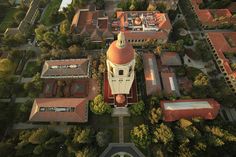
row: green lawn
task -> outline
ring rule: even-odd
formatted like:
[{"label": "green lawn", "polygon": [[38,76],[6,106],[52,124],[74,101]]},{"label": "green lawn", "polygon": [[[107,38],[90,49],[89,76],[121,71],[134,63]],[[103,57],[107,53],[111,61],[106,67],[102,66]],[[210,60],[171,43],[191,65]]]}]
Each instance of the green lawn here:
[{"label": "green lawn", "polygon": [[35,61],[30,61],[32,62],[28,62],[28,64],[26,66],[25,70],[23,72],[23,77],[33,77],[36,73],[41,71],[41,65]]},{"label": "green lawn", "polygon": [[[48,6],[47,6],[42,18],[41,23],[47,26],[51,25],[52,24],[50,16],[51,18],[52,14],[57,12],[59,8],[62,1],[63,0],[51,0],[51,1]],[[56,17],[55,17],[53,18],[58,18]]]},{"label": "green lawn", "polygon": [[1,33],[5,32],[6,29],[10,27],[13,27],[15,23],[14,16],[14,14],[18,11],[20,10],[17,8],[9,8],[7,11],[7,12],[4,18],[3,19],[2,21],[1,19],[0,26],[0,32],[3,32]]}]

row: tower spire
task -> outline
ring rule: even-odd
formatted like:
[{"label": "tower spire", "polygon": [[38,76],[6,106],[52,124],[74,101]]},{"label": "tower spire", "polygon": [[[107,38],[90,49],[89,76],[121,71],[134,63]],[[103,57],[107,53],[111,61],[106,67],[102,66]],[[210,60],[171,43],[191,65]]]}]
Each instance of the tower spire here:
[{"label": "tower spire", "polygon": [[124,48],[126,44],[124,32],[121,32],[118,34],[118,38],[116,46],[119,48]]}]

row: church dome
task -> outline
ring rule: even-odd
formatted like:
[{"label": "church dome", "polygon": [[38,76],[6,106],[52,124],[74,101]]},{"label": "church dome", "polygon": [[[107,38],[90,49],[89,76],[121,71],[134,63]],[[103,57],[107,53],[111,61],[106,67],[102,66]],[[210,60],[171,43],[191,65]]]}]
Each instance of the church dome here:
[{"label": "church dome", "polygon": [[124,95],[120,94],[115,97],[117,98],[115,98],[117,103],[119,104],[123,104],[124,103],[126,99]]},{"label": "church dome", "polygon": [[134,59],[135,55],[135,52],[131,44],[127,42],[126,43],[125,37],[123,32],[120,32],[118,36],[118,40],[112,42],[112,43],[109,48],[107,52],[107,59],[113,63],[116,64],[126,64],[130,62]]}]

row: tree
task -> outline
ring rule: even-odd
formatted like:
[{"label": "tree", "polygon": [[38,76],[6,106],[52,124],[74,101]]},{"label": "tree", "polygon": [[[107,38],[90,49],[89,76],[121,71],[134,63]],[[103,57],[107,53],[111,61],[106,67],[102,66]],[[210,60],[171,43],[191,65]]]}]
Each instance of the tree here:
[{"label": "tree", "polygon": [[142,124],[138,126],[136,126],[132,129],[130,133],[131,141],[135,143],[135,145],[136,145],[144,149],[147,148],[148,145],[150,144],[149,129],[147,125]]},{"label": "tree", "polygon": [[47,32],[43,35],[43,39],[48,45],[52,46],[56,46],[55,45],[57,39],[57,35],[55,33],[51,32]]},{"label": "tree", "polygon": [[40,77],[40,75],[38,72],[32,79],[31,81],[25,84],[24,85],[24,89],[28,91],[28,95],[31,97],[35,97],[40,94],[43,88],[43,82]]},{"label": "tree", "polygon": [[163,143],[165,145],[170,142],[174,140],[174,135],[171,129],[166,125],[162,123],[159,127],[155,128],[155,129],[153,133],[154,134],[153,138],[153,142],[156,143]]},{"label": "tree", "polygon": [[139,72],[143,70],[143,64],[142,59],[140,55],[136,55],[135,60],[136,64],[135,62],[135,69],[138,73]]},{"label": "tree", "polygon": [[205,74],[201,73],[199,73],[195,78],[194,82],[194,86],[208,86],[209,82],[208,78]]},{"label": "tree", "polygon": [[14,14],[14,20],[19,24],[24,17],[25,16],[25,12],[21,10],[19,11]]},{"label": "tree", "polygon": [[36,35],[36,39],[39,41],[42,41],[44,39],[44,35],[47,31],[47,28],[43,25],[39,25],[35,30]]},{"label": "tree", "polygon": [[51,134],[51,133],[48,129],[42,128],[39,129],[34,132],[32,132],[32,133],[28,140],[29,140],[30,143],[35,144],[42,144],[48,140]]},{"label": "tree", "polygon": [[68,48],[70,55],[74,57],[82,55],[81,54],[81,48],[80,47],[76,45],[73,45]]},{"label": "tree", "polygon": [[104,102],[103,97],[100,93],[99,96],[98,94],[90,104],[90,108],[93,113],[100,115],[106,113],[111,113],[111,106]]},{"label": "tree", "polygon": [[92,139],[93,132],[92,131],[90,128],[86,128],[84,129],[78,128],[75,133],[74,137],[73,142],[81,144],[87,143],[91,143]]},{"label": "tree", "polygon": [[105,1],[103,0],[95,0],[96,9],[98,10],[102,10],[105,9]]},{"label": "tree", "polygon": [[39,155],[43,152],[43,148],[42,145],[38,145],[34,148],[33,153],[33,154],[38,155]]},{"label": "tree", "polygon": [[155,11],[157,7],[155,3],[149,2],[149,4],[147,10],[148,11]]},{"label": "tree", "polygon": [[67,20],[62,21],[60,25],[60,32],[61,34],[65,34],[65,35],[69,33],[70,29],[70,24],[69,20],[65,19]]},{"label": "tree", "polygon": [[149,113],[149,119],[151,122],[151,124],[155,124],[158,123],[161,117],[161,110],[158,106],[158,108],[152,108]]},{"label": "tree", "polygon": [[91,148],[86,147],[78,151],[76,157],[93,157],[97,156],[97,154],[95,150]]},{"label": "tree", "polygon": [[1,59],[0,62],[0,77],[4,77],[7,76],[12,73],[14,66],[14,65],[11,60],[4,58],[6,59]]},{"label": "tree", "polygon": [[132,115],[137,116],[141,115],[143,112],[145,108],[145,105],[143,101],[140,101],[136,103],[130,107],[130,110],[129,110]]},{"label": "tree", "polygon": [[108,145],[111,140],[111,135],[109,131],[107,130],[103,131],[101,131],[96,134],[96,140],[98,144],[100,147],[104,147]]},{"label": "tree", "polygon": [[14,148],[13,144],[5,142],[0,142],[0,152],[1,156],[5,157],[9,157],[8,156],[10,157],[13,156]]},{"label": "tree", "polygon": [[158,3],[156,9],[162,13],[163,13],[167,12],[166,8],[167,10],[167,8],[165,4],[163,3]]}]

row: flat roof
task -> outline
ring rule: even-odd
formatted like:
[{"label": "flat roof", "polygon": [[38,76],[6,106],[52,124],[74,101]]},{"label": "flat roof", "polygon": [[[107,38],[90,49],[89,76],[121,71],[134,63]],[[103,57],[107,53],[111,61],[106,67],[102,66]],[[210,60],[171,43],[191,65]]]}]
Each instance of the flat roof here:
[{"label": "flat roof", "polygon": [[204,101],[199,101],[195,102],[164,102],[164,106],[165,110],[180,110],[195,109],[209,108],[213,108],[212,107],[209,103],[210,102]]}]

